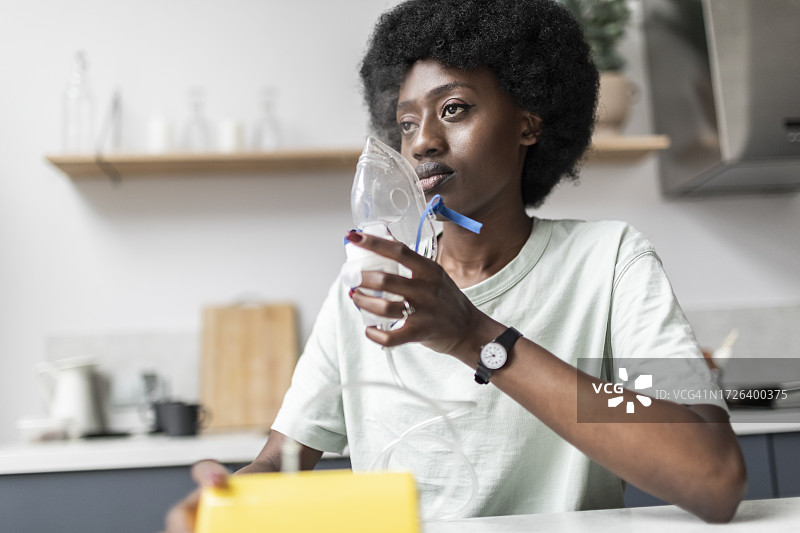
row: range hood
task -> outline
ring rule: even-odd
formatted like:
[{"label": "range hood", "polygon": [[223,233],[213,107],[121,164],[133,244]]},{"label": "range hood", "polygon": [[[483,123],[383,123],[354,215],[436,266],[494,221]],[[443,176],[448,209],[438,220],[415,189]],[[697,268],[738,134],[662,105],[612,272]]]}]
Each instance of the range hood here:
[{"label": "range hood", "polygon": [[800,191],[800,0],[642,0],[655,130],[671,137],[671,147],[659,155],[662,190],[667,196],[687,196]]}]

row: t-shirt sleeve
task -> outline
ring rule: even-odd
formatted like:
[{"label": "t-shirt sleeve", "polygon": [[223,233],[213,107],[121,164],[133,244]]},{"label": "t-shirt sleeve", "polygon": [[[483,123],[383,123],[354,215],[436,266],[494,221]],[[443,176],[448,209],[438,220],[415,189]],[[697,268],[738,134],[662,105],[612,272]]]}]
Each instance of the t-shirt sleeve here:
[{"label": "t-shirt sleeve", "polygon": [[631,389],[646,395],[683,404],[713,404],[727,410],[722,393],[704,359],[691,328],[675,296],[660,259],[649,242],[632,229],[630,241],[622,245],[612,292],[612,304],[609,326],[609,339],[613,361],[613,380]]},{"label": "t-shirt sleeve", "polygon": [[285,396],[272,428],[307,446],[322,451],[341,453],[347,444],[341,392],[341,381],[338,356],[338,324],[341,314],[337,311],[340,305],[342,285],[338,280],[331,286],[293,375],[291,385]]}]

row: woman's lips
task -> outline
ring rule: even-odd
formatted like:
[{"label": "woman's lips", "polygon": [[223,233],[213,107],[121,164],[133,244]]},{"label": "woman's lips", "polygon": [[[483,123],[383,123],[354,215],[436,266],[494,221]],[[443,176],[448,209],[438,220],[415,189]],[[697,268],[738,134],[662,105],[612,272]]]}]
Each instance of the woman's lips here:
[{"label": "woman's lips", "polygon": [[424,192],[426,192],[433,189],[447,181],[454,174],[438,174],[427,178],[420,180]]},{"label": "woman's lips", "polygon": [[434,162],[427,162],[419,165],[416,169],[417,174],[420,180],[421,185],[424,191],[427,192],[442,185],[450,179],[454,175],[454,170],[445,164]]}]

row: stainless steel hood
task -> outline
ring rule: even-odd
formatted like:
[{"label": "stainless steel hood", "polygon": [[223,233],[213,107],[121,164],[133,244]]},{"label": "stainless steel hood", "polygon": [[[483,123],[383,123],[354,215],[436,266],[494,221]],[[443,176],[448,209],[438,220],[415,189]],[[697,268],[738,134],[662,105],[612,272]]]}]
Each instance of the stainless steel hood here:
[{"label": "stainless steel hood", "polygon": [[671,147],[660,154],[662,190],[669,196],[703,195],[800,191],[800,0],[642,0],[655,130],[671,137]]}]

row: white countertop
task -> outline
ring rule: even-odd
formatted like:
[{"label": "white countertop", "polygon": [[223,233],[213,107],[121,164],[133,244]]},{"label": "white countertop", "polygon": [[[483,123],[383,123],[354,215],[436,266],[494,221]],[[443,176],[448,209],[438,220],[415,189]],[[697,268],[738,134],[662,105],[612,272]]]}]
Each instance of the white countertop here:
[{"label": "white countertop", "polygon": [[[731,423],[736,435],[795,432],[800,430],[800,409],[786,409],[764,410],[752,411],[754,410],[737,410],[731,410]],[[753,422],[755,418],[759,422]]]},{"label": "white countertop", "polygon": [[266,434],[255,432],[212,434],[184,437],[171,437],[160,435],[137,435],[128,437],[67,441],[55,441],[32,444],[7,445],[0,447],[0,474],[10,474],[159,467],[190,465],[199,460],[213,458],[224,463],[247,463],[254,459],[267,440]]},{"label": "white countertop", "polygon": [[531,515],[524,515],[431,522],[424,524],[423,533],[487,533],[577,532],[588,531],[595,533],[645,532],[650,533],[689,533],[715,531],[723,531],[727,533],[740,533],[758,531],[773,533],[797,533],[800,529],[800,498],[784,498],[786,499],[754,500],[742,502],[732,522],[724,525],[709,524],[674,506],[667,506]]},{"label": "white countertop", "polygon": [[[141,435],[126,437],[91,440],[61,441],[32,444],[10,444],[0,445],[0,475],[12,474],[181,466],[190,465],[201,459],[212,458],[224,463],[246,463],[252,461],[266,442],[266,435],[260,432],[239,432],[240,433],[205,434],[189,437],[176,437]],[[800,431],[800,410],[785,410],[766,411],[758,414],[759,422],[741,422],[753,419],[753,414],[732,411],[732,425],[735,432],[740,435]],[[330,453],[323,457],[337,457]]]}]

